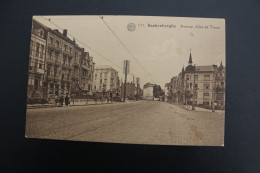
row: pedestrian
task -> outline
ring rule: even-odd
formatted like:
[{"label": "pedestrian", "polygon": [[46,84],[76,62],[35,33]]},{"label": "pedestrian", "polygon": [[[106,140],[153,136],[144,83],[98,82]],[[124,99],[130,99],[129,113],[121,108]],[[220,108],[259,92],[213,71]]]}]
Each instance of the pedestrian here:
[{"label": "pedestrian", "polygon": [[55,96],[55,105],[56,107],[59,101],[57,94]]},{"label": "pedestrian", "polygon": [[63,106],[64,98],[62,95],[60,98],[60,105]]},{"label": "pedestrian", "polygon": [[70,100],[69,95],[68,97],[68,93],[65,98],[65,105],[68,107]]},{"label": "pedestrian", "polygon": [[110,96],[111,103],[113,103],[113,95],[111,91]]}]

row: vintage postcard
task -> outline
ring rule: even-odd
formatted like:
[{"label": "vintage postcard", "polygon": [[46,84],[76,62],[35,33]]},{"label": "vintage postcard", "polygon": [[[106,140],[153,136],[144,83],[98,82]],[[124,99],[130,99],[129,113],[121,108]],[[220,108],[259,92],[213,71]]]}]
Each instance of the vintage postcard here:
[{"label": "vintage postcard", "polygon": [[32,23],[30,49],[28,67],[28,78],[26,124],[25,137],[30,138],[116,143],[164,145],[213,146],[224,146],[226,65],[225,42],[225,20],[216,18],[197,18],[146,16],[121,16],[91,15],[82,16],[75,15],[71,16],[33,16]]}]

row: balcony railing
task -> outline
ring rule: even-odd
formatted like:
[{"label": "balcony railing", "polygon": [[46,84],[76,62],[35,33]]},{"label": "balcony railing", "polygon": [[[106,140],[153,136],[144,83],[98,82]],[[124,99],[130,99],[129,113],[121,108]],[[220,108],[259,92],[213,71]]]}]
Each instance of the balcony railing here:
[{"label": "balcony railing", "polygon": [[46,62],[49,63],[55,64],[53,63],[55,63],[55,59],[54,58],[50,59],[51,58],[46,58]]},{"label": "balcony railing", "polygon": [[90,70],[90,66],[86,65],[82,65],[83,68],[87,70]]},{"label": "balcony railing", "polygon": [[70,65],[65,63],[66,64],[62,63],[62,67],[69,69],[72,69],[72,65],[71,67]]},{"label": "balcony railing", "polygon": [[79,79],[79,74],[75,73],[73,75],[72,73],[72,78],[77,79]]},{"label": "balcony railing", "polygon": [[32,66],[29,66],[29,72],[33,73],[44,74],[44,70],[42,69],[37,68]]},{"label": "balcony railing", "polygon": [[218,80],[223,80],[226,79],[222,76],[216,76],[215,79]]},{"label": "balcony railing", "polygon": [[63,55],[69,57],[73,57],[73,52],[63,51]]},{"label": "balcony railing", "polygon": [[49,44],[48,46],[49,50],[53,51],[57,51],[55,52],[59,53],[61,52],[61,48],[53,44]]}]

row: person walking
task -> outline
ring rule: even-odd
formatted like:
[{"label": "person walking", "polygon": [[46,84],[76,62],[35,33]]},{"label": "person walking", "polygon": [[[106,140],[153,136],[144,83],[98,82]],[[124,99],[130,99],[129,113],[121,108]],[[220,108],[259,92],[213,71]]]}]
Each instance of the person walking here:
[{"label": "person walking", "polygon": [[64,98],[62,95],[60,98],[60,106],[63,106]]},{"label": "person walking", "polygon": [[65,98],[65,104],[68,108],[70,101],[70,97],[69,99],[68,93]]},{"label": "person walking", "polygon": [[57,94],[55,96],[55,105],[56,107],[59,101]]}]

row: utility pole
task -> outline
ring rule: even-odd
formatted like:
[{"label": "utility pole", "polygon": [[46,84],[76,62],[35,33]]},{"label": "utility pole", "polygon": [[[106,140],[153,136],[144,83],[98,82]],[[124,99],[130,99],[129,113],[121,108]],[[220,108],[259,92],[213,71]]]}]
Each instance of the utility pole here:
[{"label": "utility pole", "polygon": [[195,70],[196,72],[195,63],[194,65],[194,78],[193,87],[193,91],[192,104],[192,110],[195,110]]},{"label": "utility pole", "polygon": [[124,89],[124,103],[126,100],[126,89],[127,75],[129,71],[128,67],[129,69],[129,61],[128,60],[124,60],[124,70],[125,76]]}]

